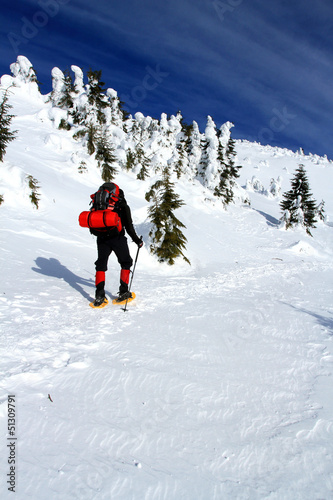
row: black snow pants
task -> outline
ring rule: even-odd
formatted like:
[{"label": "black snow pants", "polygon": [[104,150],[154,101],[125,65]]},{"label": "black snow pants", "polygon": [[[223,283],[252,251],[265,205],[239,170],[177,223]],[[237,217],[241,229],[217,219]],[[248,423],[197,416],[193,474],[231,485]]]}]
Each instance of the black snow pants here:
[{"label": "black snow pants", "polygon": [[120,235],[114,237],[102,236],[97,236],[97,245],[98,257],[95,263],[96,271],[107,271],[107,266],[109,257],[113,250],[121,267],[121,269],[129,270],[133,263],[129,250],[126,236],[120,234]]}]

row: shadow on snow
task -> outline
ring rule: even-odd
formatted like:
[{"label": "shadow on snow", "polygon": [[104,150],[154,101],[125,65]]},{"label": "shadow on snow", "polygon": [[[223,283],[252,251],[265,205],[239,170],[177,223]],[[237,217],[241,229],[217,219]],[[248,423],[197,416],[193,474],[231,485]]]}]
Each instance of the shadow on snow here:
[{"label": "shadow on snow", "polygon": [[262,211],[254,209],[255,211],[265,218],[268,225],[272,227],[278,227],[280,224],[280,220],[279,220],[272,216]]},{"label": "shadow on snow", "polygon": [[32,270],[38,273],[48,276],[53,277],[64,280],[67,283],[74,289],[80,293],[85,298],[89,300],[90,298],[89,294],[84,290],[83,286],[95,287],[95,282],[91,279],[85,279],[75,274],[68,269],[60,263],[60,261],[54,258],[48,258],[39,257],[34,261],[38,267],[32,267]]},{"label": "shadow on snow", "polygon": [[287,305],[293,309],[299,311],[308,315],[314,318],[320,326],[321,325],[324,329],[328,330],[328,333],[331,337],[333,334],[333,318],[332,318],[322,315],[316,313],[303,308],[294,306],[285,302],[282,302],[286,305]]}]

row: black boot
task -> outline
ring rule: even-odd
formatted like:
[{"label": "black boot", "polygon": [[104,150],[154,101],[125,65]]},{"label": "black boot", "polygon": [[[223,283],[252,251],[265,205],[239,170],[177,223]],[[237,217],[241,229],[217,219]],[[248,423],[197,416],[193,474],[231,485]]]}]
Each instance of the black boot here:
[{"label": "black boot", "polygon": [[98,284],[96,288],[95,297],[94,306],[97,307],[101,306],[104,302],[107,302],[107,300],[105,296],[104,283],[103,281],[102,283]]},{"label": "black boot", "polygon": [[118,294],[118,298],[116,300],[117,302],[121,302],[126,300],[130,298],[132,298],[132,293],[127,290],[128,291],[120,292],[119,290]]}]

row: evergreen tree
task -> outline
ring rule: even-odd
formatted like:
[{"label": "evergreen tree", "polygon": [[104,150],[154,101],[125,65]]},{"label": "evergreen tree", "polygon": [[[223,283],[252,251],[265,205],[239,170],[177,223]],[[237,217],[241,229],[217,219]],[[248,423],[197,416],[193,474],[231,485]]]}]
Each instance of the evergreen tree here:
[{"label": "evergreen tree", "polygon": [[[72,113],[73,119],[73,123],[84,127],[72,136],[77,139],[86,135],[87,143],[87,149],[89,156],[95,153],[98,147],[97,143],[100,139],[106,133],[104,129],[107,123],[105,111],[110,105],[103,89],[104,84],[101,80],[101,71],[95,71],[89,70],[88,75],[87,73],[89,83],[87,91],[87,102],[83,107],[79,108],[75,107]],[[106,142],[103,138],[103,144]]]},{"label": "evergreen tree", "polygon": [[216,186],[213,194],[216,196],[221,198],[222,202],[225,206],[229,204],[233,201],[234,195],[233,188],[235,184],[235,179],[239,177],[239,172],[240,166],[235,166],[235,161],[234,159],[236,155],[235,148],[235,142],[233,139],[229,138],[226,148],[225,154],[222,145],[220,141],[219,142],[217,158],[221,166],[219,181],[219,184]]},{"label": "evergreen tree", "polygon": [[199,176],[203,179],[205,179],[205,177],[208,165],[209,160],[208,155],[208,148],[209,144],[207,140],[208,139],[202,139],[201,142],[200,146],[201,150],[201,154],[197,175]]},{"label": "evergreen tree", "polygon": [[0,206],[4,201],[4,196],[2,195],[0,195]]},{"label": "evergreen tree", "polygon": [[183,134],[183,139],[182,137],[181,142],[185,143],[183,145],[184,152],[188,155],[191,154],[192,146],[192,142],[191,140],[194,127],[193,123],[189,125],[184,120],[182,116],[181,117],[180,121],[181,125],[181,130]]},{"label": "evergreen tree", "polygon": [[77,92],[73,83],[71,75],[68,69],[64,71],[64,76],[63,80],[64,88],[61,96],[58,103],[58,106],[63,109],[72,109],[74,105],[73,95]]},{"label": "evergreen tree", "polygon": [[124,109],[124,102],[119,99],[117,92],[112,89],[107,89],[107,95],[109,100],[108,102],[110,109],[110,117],[111,123],[116,125],[124,129],[124,123],[127,119],[129,117],[129,113]]},{"label": "evergreen tree", "polygon": [[118,104],[120,113],[121,111],[122,118],[124,122],[127,120],[130,115],[130,113],[124,108],[125,104],[122,100],[118,98]]},{"label": "evergreen tree", "polygon": [[98,128],[90,122],[87,126],[86,128],[87,140],[87,150],[89,155],[91,155],[95,153],[96,149],[95,145],[97,140],[98,134]]},{"label": "evergreen tree", "polygon": [[117,170],[114,165],[116,158],[114,154],[114,149],[110,141],[105,132],[98,139],[95,157],[98,163],[99,168],[101,168],[102,172],[101,176],[104,182],[110,182],[113,180]]},{"label": "evergreen tree", "polygon": [[175,163],[174,169],[176,173],[177,177],[178,180],[184,172],[185,168],[185,163],[187,159],[187,156],[185,150],[185,141],[184,137],[181,137],[176,145],[177,156],[177,160]]},{"label": "evergreen tree", "polygon": [[18,131],[11,131],[10,128],[11,121],[14,116],[8,112],[12,107],[8,102],[8,92],[9,88],[7,88],[3,96],[2,100],[0,104],[0,161],[3,161],[6,151],[8,144],[15,139],[16,133]]},{"label": "evergreen tree", "polygon": [[59,123],[58,129],[63,130],[71,130],[71,126],[65,118],[62,118]]},{"label": "evergreen tree", "polygon": [[221,143],[219,142],[218,150],[217,155],[217,159],[220,165],[220,175],[219,184],[216,186],[213,195],[219,197],[229,199],[231,195],[228,188],[228,178],[226,164],[224,158],[223,147]]},{"label": "evergreen tree", "polygon": [[236,166],[235,163],[236,152],[235,149],[235,141],[231,138],[230,138],[227,144],[226,152],[227,162],[227,167],[229,171],[229,176],[231,179],[235,179],[239,177],[239,170],[242,166]]},{"label": "evergreen tree", "polygon": [[201,151],[201,136],[198,124],[194,121],[190,128],[187,130],[188,135],[186,141],[186,151],[188,162],[188,166],[189,174],[193,177],[198,176],[199,171],[198,167],[201,157],[202,152]]},{"label": "evergreen tree", "polygon": [[316,214],[319,218],[321,221],[325,221],[325,211],[324,206],[325,208],[325,203],[323,199],[316,208]]},{"label": "evergreen tree", "polygon": [[86,162],[83,160],[81,160],[78,168],[78,172],[81,174],[87,171],[87,169]]},{"label": "evergreen tree", "polygon": [[191,125],[183,124],[182,124],[185,137],[185,150],[187,154],[191,154],[192,150],[192,140],[191,140],[194,127],[193,122]]},{"label": "evergreen tree", "polygon": [[315,228],[316,218],[316,203],[310,191],[309,184],[304,166],[303,164],[300,164],[291,183],[291,189],[287,192],[283,194],[283,200],[280,204],[283,214],[281,219],[285,224],[286,229],[300,225],[304,227],[307,233],[311,236],[310,228]]},{"label": "evergreen tree", "polygon": [[136,156],[138,163],[142,165],[141,166],[139,173],[137,175],[137,179],[140,180],[145,180],[149,175],[149,168],[150,162],[148,158],[146,156],[143,149],[139,144],[136,149]]},{"label": "evergreen tree", "polygon": [[126,154],[126,157],[125,170],[129,171],[133,169],[135,165],[136,156],[134,152],[129,149]]},{"label": "evergreen tree", "polygon": [[39,203],[40,197],[38,192],[40,188],[38,184],[38,181],[32,175],[28,175],[26,179],[27,180],[29,189],[31,189],[31,193],[30,193],[29,197],[33,205],[38,209],[39,207]]},{"label": "evergreen tree", "polygon": [[150,251],[157,256],[159,262],[166,262],[170,265],[173,265],[177,257],[182,256],[185,261],[190,264],[189,260],[185,256],[183,251],[186,247],[186,238],[180,230],[186,226],[178,219],[174,216],[174,211],[185,204],[174,190],[174,183],[171,182],[168,168],[163,169],[162,179],[157,180],[146,194],[145,198],[151,204],[148,210],[148,215],[153,226],[149,234],[152,240]]},{"label": "evergreen tree", "polygon": [[93,71],[90,69],[87,74],[88,78],[89,87],[88,92],[88,102],[93,110],[95,111],[97,120],[99,124],[106,124],[106,118],[103,112],[109,105],[109,104],[105,95],[105,91],[104,87],[105,83],[101,81],[101,77],[102,71]]}]

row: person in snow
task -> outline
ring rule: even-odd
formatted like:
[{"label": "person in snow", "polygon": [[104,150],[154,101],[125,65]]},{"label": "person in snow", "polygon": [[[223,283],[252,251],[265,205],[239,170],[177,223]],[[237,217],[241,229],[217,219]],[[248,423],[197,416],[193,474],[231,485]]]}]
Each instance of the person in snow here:
[{"label": "person in snow", "polygon": [[96,288],[94,306],[99,307],[106,301],[105,292],[105,273],[107,269],[108,260],[111,253],[114,252],[121,267],[120,276],[120,284],[117,301],[122,301],[132,297],[132,295],[128,288],[130,269],[133,263],[125,234],[125,230],[134,242],[141,248],[143,244],[142,238],[137,235],[133,225],[130,207],[126,201],[123,190],[113,183],[105,183],[99,188],[109,190],[108,209],[112,210],[118,214],[120,218],[122,227],[120,232],[116,229],[107,230],[90,229],[90,232],[97,237],[97,247],[98,257],[95,263],[96,274],[95,277],[95,284]]}]

